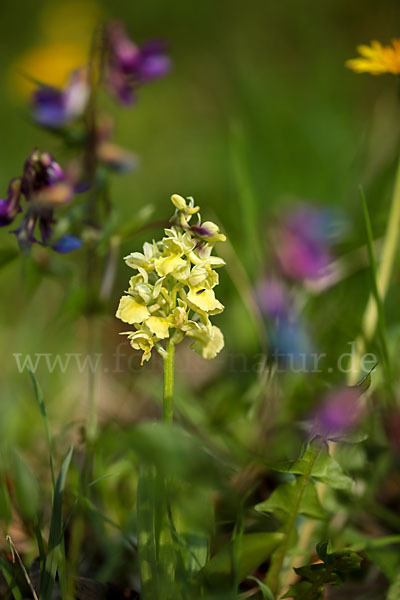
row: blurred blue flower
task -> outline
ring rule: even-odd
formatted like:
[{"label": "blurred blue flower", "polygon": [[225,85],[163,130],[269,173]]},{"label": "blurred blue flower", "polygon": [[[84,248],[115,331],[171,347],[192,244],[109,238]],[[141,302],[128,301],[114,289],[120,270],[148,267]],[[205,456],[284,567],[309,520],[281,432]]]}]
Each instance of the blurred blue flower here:
[{"label": "blurred blue flower", "polygon": [[150,41],[138,47],[128,36],[122,23],[118,22],[112,22],[106,28],[107,68],[107,81],[116,98],[123,104],[130,105],[136,101],[136,90],[142,85],[164,76],[171,70],[171,59],[166,55],[164,42],[160,40]]},{"label": "blurred blue flower", "polygon": [[277,363],[293,370],[307,370],[312,350],[312,346],[306,325],[296,309],[293,296],[288,289],[283,281],[275,277],[267,277],[256,286],[255,297],[261,312],[266,319],[269,337],[268,342],[269,352]]},{"label": "blurred blue flower", "polygon": [[32,107],[34,120],[41,125],[53,129],[59,129],[69,124],[70,122],[83,115],[89,98],[90,89],[87,80],[87,73],[85,68],[74,70],[66,86],[62,89],[43,84],[40,84],[33,94],[32,101]]},{"label": "blurred blue flower", "polygon": [[50,246],[56,251],[61,254],[68,253],[74,250],[79,249],[82,245],[82,240],[79,238],[71,234],[66,234],[60,238],[54,243]]}]

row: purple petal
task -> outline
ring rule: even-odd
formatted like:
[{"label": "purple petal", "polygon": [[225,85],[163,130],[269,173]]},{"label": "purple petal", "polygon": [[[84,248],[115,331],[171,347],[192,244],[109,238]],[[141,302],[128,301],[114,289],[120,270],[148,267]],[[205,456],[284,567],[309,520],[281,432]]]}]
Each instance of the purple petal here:
[{"label": "purple petal", "polygon": [[355,426],[362,416],[363,410],[362,402],[360,398],[360,395],[356,389],[350,387],[346,387],[335,391],[328,396],[317,410],[314,417],[313,433],[329,439],[348,433]]},{"label": "purple petal", "polygon": [[52,128],[62,127],[68,119],[66,108],[65,99],[63,91],[49,86],[40,86],[35,92],[33,96],[33,109],[34,119],[40,124]]},{"label": "purple petal", "polygon": [[141,61],[138,70],[138,78],[142,84],[163,77],[168,74],[171,69],[172,64],[170,59],[164,55],[149,55],[151,56],[144,57]]}]

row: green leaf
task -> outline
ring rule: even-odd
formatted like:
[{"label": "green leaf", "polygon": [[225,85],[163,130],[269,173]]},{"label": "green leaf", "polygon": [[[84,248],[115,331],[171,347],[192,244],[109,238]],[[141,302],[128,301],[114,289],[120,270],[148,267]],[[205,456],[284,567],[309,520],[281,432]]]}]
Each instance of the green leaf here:
[{"label": "green leaf", "polygon": [[359,392],[360,395],[364,394],[369,388],[371,384],[372,379],[371,376],[372,371],[375,369],[376,365],[374,365],[370,371],[357,383],[353,386],[349,386]]},{"label": "green leaf", "polygon": [[256,582],[261,592],[264,599],[269,600],[275,600],[275,597],[272,592],[270,588],[264,583],[256,577],[252,576],[247,577],[248,580],[252,580]]},{"label": "green leaf", "polygon": [[[237,558],[238,573],[237,574],[239,582],[243,581],[250,574],[263,562],[267,559],[274,550],[284,540],[284,534],[273,532],[275,533],[257,533],[245,534],[242,536],[239,555]],[[199,575],[206,583],[210,588],[223,588],[230,587],[232,583],[233,569],[233,543],[231,543],[211,558],[202,570]]]},{"label": "green leaf", "polygon": [[[268,499],[256,505],[255,509],[260,512],[277,513],[282,513],[285,515],[291,514],[295,509],[298,493],[300,481],[298,479],[295,481],[290,481],[279,485],[277,489],[273,491]],[[326,514],[319,500],[315,486],[313,482],[309,481],[306,486],[302,495],[298,510],[298,514],[302,514],[315,519],[326,519]]]},{"label": "green leaf", "polygon": [[288,593],[284,598],[292,598],[295,600],[309,600],[313,599],[318,600],[324,598],[324,585],[330,585],[336,587],[342,586],[348,574],[360,568],[361,561],[361,557],[351,550],[345,549],[333,552],[330,542],[324,541],[317,545],[317,553],[322,562],[315,564],[307,565],[294,569],[297,575],[301,577],[302,581],[293,585],[290,589]]},{"label": "green leaf", "polygon": [[304,582],[297,583],[291,586],[286,594],[282,596],[282,600],[286,599],[286,598],[294,600],[301,600],[305,599],[310,600],[323,600],[324,596],[324,587],[322,586],[317,587],[313,584],[307,581],[302,581]]},{"label": "green leaf", "polygon": [[[328,446],[324,444],[312,468],[311,476],[335,489],[351,491],[353,487],[353,480],[344,473],[340,465],[329,454]],[[313,446],[314,442],[308,444],[302,457],[292,462],[287,461],[270,466],[272,469],[281,472],[290,473],[300,475],[307,473],[311,462],[315,456]]]},{"label": "green leaf", "polygon": [[66,456],[60,470],[55,487],[48,545],[48,552],[41,577],[41,600],[51,600],[58,564],[62,553],[63,543],[62,503],[66,479],[70,464],[73,451],[73,447],[71,447]]}]

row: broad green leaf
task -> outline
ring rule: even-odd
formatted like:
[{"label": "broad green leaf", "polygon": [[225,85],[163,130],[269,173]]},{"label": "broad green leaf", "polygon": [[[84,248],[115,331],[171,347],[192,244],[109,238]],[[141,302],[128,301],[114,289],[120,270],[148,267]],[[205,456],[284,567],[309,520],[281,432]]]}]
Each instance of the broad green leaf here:
[{"label": "broad green leaf", "polygon": [[324,585],[328,584],[338,588],[342,585],[343,581],[338,572],[334,570],[329,569],[326,564],[322,563],[318,563],[316,564],[308,565],[294,569],[297,575],[306,580],[312,583],[315,583],[319,585]]},{"label": "broad green leaf", "polygon": [[[243,534],[241,542],[240,555],[238,558],[238,576],[239,582],[242,581],[256,569],[259,565],[267,559],[274,550],[284,540],[284,534],[273,532],[275,533],[259,533]],[[205,566],[199,574],[199,582],[205,581],[210,588],[226,587],[231,585],[232,579],[233,544],[229,544],[213,557]]]},{"label": "broad green leaf", "polygon": [[[292,513],[295,509],[299,488],[300,480],[284,482],[273,492],[268,499],[256,505],[255,509],[260,512],[269,512],[287,515]],[[297,513],[302,514],[317,519],[326,519],[326,514],[319,500],[315,486],[313,482],[309,481],[306,486],[303,493]]]},{"label": "broad green leaf", "polygon": [[305,599],[310,600],[323,600],[324,596],[324,586],[316,586],[308,581],[302,581],[304,582],[297,583],[291,586],[286,594],[282,596],[282,600],[286,599],[299,600]]},{"label": "broad green leaf", "polygon": [[[353,480],[343,472],[341,467],[336,460],[329,455],[328,446],[324,444],[312,468],[311,476],[335,489],[351,491],[353,487]],[[301,475],[309,471],[310,464],[314,457],[314,449],[308,444],[302,457],[292,462],[286,461],[270,467],[277,471]]]},{"label": "broad green leaf", "polygon": [[71,447],[64,460],[59,473],[54,491],[53,507],[52,512],[48,544],[48,552],[41,577],[41,600],[51,600],[58,564],[62,553],[63,537],[62,504],[65,485],[68,472],[73,451],[73,447]]},{"label": "broad green leaf", "polygon": [[329,585],[336,587],[341,587],[349,574],[360,568],[361,561],[361,557],[354,552],[348,549],[333,551],[329,542],[323,542],[317,545],[317,552],[322,562],[303,566],[293,570],[303,579],[298,583],[294,584],[284,598],[292,598],[295,600],[319,600],[323,598],[324,586]]}]

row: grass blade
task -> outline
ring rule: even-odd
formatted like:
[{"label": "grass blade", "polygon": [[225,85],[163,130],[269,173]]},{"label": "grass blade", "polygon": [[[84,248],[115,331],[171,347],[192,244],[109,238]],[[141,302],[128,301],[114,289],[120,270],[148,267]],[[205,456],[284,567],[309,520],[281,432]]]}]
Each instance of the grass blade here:
[{"label": "grass blade", "polygon": [[62,507],[63,495],[68,471],[73,451],[73,447],[71,447],[63,463],[55,485],[52,515],[51,520],[48,547],[48,552],[41,579],[41,600],[51,600],[57,569],[60,557],[62,553],[63,532],[62,513]]},{"label": "grass blade", "polygon": [[3,576],[6,581],[10,591],[10,595],[7,594],[7,598],[11,598],[11,593],[15,600],[23,600],[23,597],[18,587],[16,582],[15,575],[6,560],[0,557],[0,570]]},{"label": "grass blade", "polygon": [[374,243],[371,221],[365,196],[363,189],[360,187],[360,191],[362,202],[367,241],[367,246],[370,263],[370,271],[372,291],[376,304],[378,317],[378,332],[380,341],[382,348],[382,355],[385,367],[385,369],[390,381],[390,365],[385,320],[383,304],[378,288],[377,277],[377,268],[373,245]]},{"label": "grass blade", "polygon": [[40,388],[36,378],[33,372],[29,368],[28,371],[31,378],[33,385],[36,399],[44,422],[49,451],[49,456],[51,473],[53,488],[54,491],[55,485],[55,476],[53,455],[52,448],[52,443],[50,431],[44,399]]},{"label": "grass blade", "polygon": [[139,476],[137,498],[137,520],[138,542],[138,552],[140,573],[141,579],[143,600],[161,600],[160,591],[160,584],[158,575],[159,569],[157,553],[157,543],[160,533],[159,520],[156,513],[156,502],[158,495],[158,479],[155,467],[148,465],[143,465],[140,470]]}]

